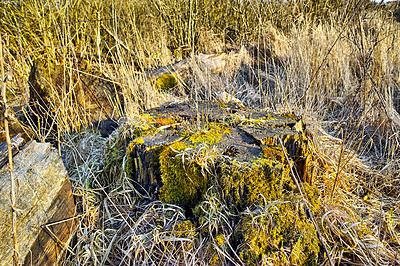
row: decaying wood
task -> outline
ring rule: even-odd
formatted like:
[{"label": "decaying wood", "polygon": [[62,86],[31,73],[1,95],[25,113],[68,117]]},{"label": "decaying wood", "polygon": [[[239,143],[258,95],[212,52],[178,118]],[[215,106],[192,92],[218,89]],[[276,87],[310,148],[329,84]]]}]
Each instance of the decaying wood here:
[{"label": "decaying wood", "polygon": [[[19,245],[19,257],[26,265],[53,265],[62,259],[75,227],[75,205],[67,172],[56,150],[48,143],[39,143],[32,141],[26,145],[24,149],[14,157],[14,173],[18,182],[16,186],[17,212],[17,237]],[[11,216],[9,196],[10,190],[10,175],[7,168],[3,167],[0,171],[0,218],[2,222],[0,226],[0,265],[12,265],[13,247],[11,233]]]},{"label": "decaying wood", "polygon": [[[300,117],[292,116],[292,118],[278,115],[270,115],[262,111],[250,111],[236,105],[223,104],[216,102],[201,102],[196,105],[189,102],[184,102],[150,109],[147,113],[157,121],[172,120],[176,122],[173,126],[166,126],[160,127],[157,133],[148,135],[141,137],[140,145],[132,145],[132,149],[129,157],[128,164],[131,167],[133,176],[130,177],[137,183],[136,189],[141,193],[146,194],[152,198],[157,198],[157,194],[162,186],[161,175],[157,156],[163,148],[177,141],[187,141],[182,137],[182,133],[188,125],[192,124],[192,128],[199,120],[204,121],[222,123],[229,126],[229,134],[224,134],[218,142],[214,144],[217,148],[223,151],[229,149],[234,149],[234,161],[251,163],[260,157],[261,152],[264,146],[269,145],[279,145],[279,138],[285,139],[285,148],[293,160],[298,164],[302,164],[301,151],[298,144],[295,140],[303,133],[305,125]],[[248,120],[259,121],[251,125],[231,124],[224,121],[231,121],[235,117],[241,117],[242,121]]]}]

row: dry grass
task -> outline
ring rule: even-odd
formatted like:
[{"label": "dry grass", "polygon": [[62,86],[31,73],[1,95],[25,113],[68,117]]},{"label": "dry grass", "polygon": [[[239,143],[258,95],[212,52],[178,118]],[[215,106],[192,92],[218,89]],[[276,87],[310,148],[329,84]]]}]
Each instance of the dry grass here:
[{"label": "dry grass", "polygon": [[[209,218],[198,228],[181,226],[187,221],[183,210],[178,207],[156,202],[143,201],[123,172],[125,143],[148,124],[137,115],[143,110],[168,102],[185,98],[214,100],[217,92],[223,90],[234,95],[248,107],[260,107],[273,112],[294,112],[303,116],[307,123],[310,147],[315,153],[314,183],[319,189],[322,214],[316,217],[334,264],[400,265],[400,163],[399,159],[400,101],[400,48],[399,25],[392,16],[393,9],[377,7],[367,1],[309,1],[284,3],[252,0],[240,1],[194,1],[190,0],[108,1],[39,1],[1,1],[0,6],[1,16],[0,31],[5,41],[4,63],[11,79],[6,82],[8,97],[23,113],[28,102],[28,78],[31,66],[35,60],[42,60],[61,69],[65,77],[56,87],[54,79],[48,81],[52,96],[50,114],[58,130],[58,139],[63,151],[63,158],[73,183],[81,215],[74,252],[64,264],[84,265],[89,264],[132,264],[136,265],[159,264],[210,264],[209,259],[217,255],[223,264],[242,264],[233,247],[217,245],[219,233],[230,238],[233,231],[228,222],[233,217],[210,189],[202,206]],[[76,101],[75,88],[79,86],[80,77],[89,75],[111,81],[121,87],[124,103],[111,101],[118,114],[123,109],[126,123],[106,140],[90,129],[79,130],[93,119]],[[248,49],[241,56],[239,68],[231,68],[218,75],[205,71],[193,60],[188,76],[172,92],[157,90],[145,74],[147,70],[167,65],[196,54],[239,51],[243,44]],[[29,136],[43,140],[50,134],[28,123],[25,129]],[[181,156],[196,156],[200,151],[189,152]],[[200,239],[198,231],[210,233]],[[114,151],[120,151],[119,156],[110,157]],[[90,67],[82,67],[82,60]]]}]

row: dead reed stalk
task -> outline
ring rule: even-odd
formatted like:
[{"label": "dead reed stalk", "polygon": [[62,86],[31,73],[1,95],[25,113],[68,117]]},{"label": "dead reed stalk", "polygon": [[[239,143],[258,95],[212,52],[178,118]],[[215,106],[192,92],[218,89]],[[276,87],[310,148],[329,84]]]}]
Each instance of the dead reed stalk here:
[{"label": "dead reed stalk", "polygon": [[12,153],[11,141],[9,132],[9,128],[8,121],[9,117],[7,103],[5,82],[3,52],[2,36],[0,34],[0,58],[1,80],[1,87],[3,99],[4,117],[5,136],[8,148],[8,152],[9,168],[11,180],[11,190],[10,194],[11,199],[12,223],[13,241],[14,249],[14,253],[13,257],[14,265],[20,265],[18,258],[18,243],[17,239],[16,216],[16,204],[15,181],[13,168]]}]

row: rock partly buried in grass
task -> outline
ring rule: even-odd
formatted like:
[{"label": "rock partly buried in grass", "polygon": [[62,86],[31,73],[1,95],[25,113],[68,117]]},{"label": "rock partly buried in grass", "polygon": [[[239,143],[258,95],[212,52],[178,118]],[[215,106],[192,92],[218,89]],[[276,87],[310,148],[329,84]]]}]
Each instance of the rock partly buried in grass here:
[{"label": "rock partly buried in grass", "polygon": [[[65,254],[70,241],[76,227],[75,212],[75,204],[68,175],[63,163],[56,150],[48,143],[38,143],[32,140],[14,158],[14,173],[16,181],[16,216],[17,240],[19,247],[19,259],[26,265],[49,265],[60,264]],[[0,217],[2,222],[0,226],[0,265],[13,265],[13,249],[11,207],[9,196],[11,187],[8,167],[0,168]]]},{"label": "rock partly buried in grass", "polygon": [[[304,131],[305,127],[301,118],[291,114],[281,115],[273,115],[258,111],[246,111],[231,105],[223,105],[216,103],[181,103],[153,109],[146,114],[155,126],[144,132],[130,144],[127,153],[127,174],[134,182],[138,191],[151,198],[178,205],[186,209],[188,217],[200,225],[209,222],[209,198],[215,199],[226,207],[233,216],[231,217],[234,230],[230,245],[234,247],[242,260],[248,264],[259,264],[267,257],[286,261],[289,255],[293,264],[316,264],[319,252],[319,242],[314,228],[299,200],[300,194],[292,179],[286,156],[302,177],[306,177],[307,153],[307,144]],[[317,189],[304,182],[305,195],[312,206],[312,212],[318,212]],[[218,264],[218,258],[214,257],[209,260]],[[228,236],[219,236],[222,240]],[[290,249],[290,254],[283,252]]]}]

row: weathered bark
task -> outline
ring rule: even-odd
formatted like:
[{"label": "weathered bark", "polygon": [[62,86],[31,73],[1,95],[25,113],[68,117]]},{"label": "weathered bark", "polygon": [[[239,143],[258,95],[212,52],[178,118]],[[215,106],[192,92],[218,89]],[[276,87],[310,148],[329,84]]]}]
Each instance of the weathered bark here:
[{"label": "weathered bark", "polygon": [[161,185],[161,177],[160,168],[157,157],[163,146],[168,145],[181,138],[180,136],[175,134],[173,130],[165,130],[147,137],[142,143],[137,143],[137,145],[131,145],[131,152],[129,158],[129,164],[127,170],[130,176],[136,180],[135,185],[136,189],[142,194],[146,194],[150,197],[155,199],[158,195],[159,189]]},{"label": "weathered bark", "polygon": [[[74,220],[75,208],[74,201],[68,176],[60,157],[55,149],[48,143],[39,143],[32,141],[19,153],[14,158],[14,174],[18,181],[17,192],[17,232],[20,260],[29,265],[53,265],[61,260],[76,225]],[[12,256],[13,252],[11,232],[11,213],[9,197],[10,190],[9,175],[7,167],[3,167],[0,171],[0,188],[2,192],[0,196],[0,219],[4,222],[0,223],[0,247],[2,251],[0,255],[0,265],[12,265]]]}]

